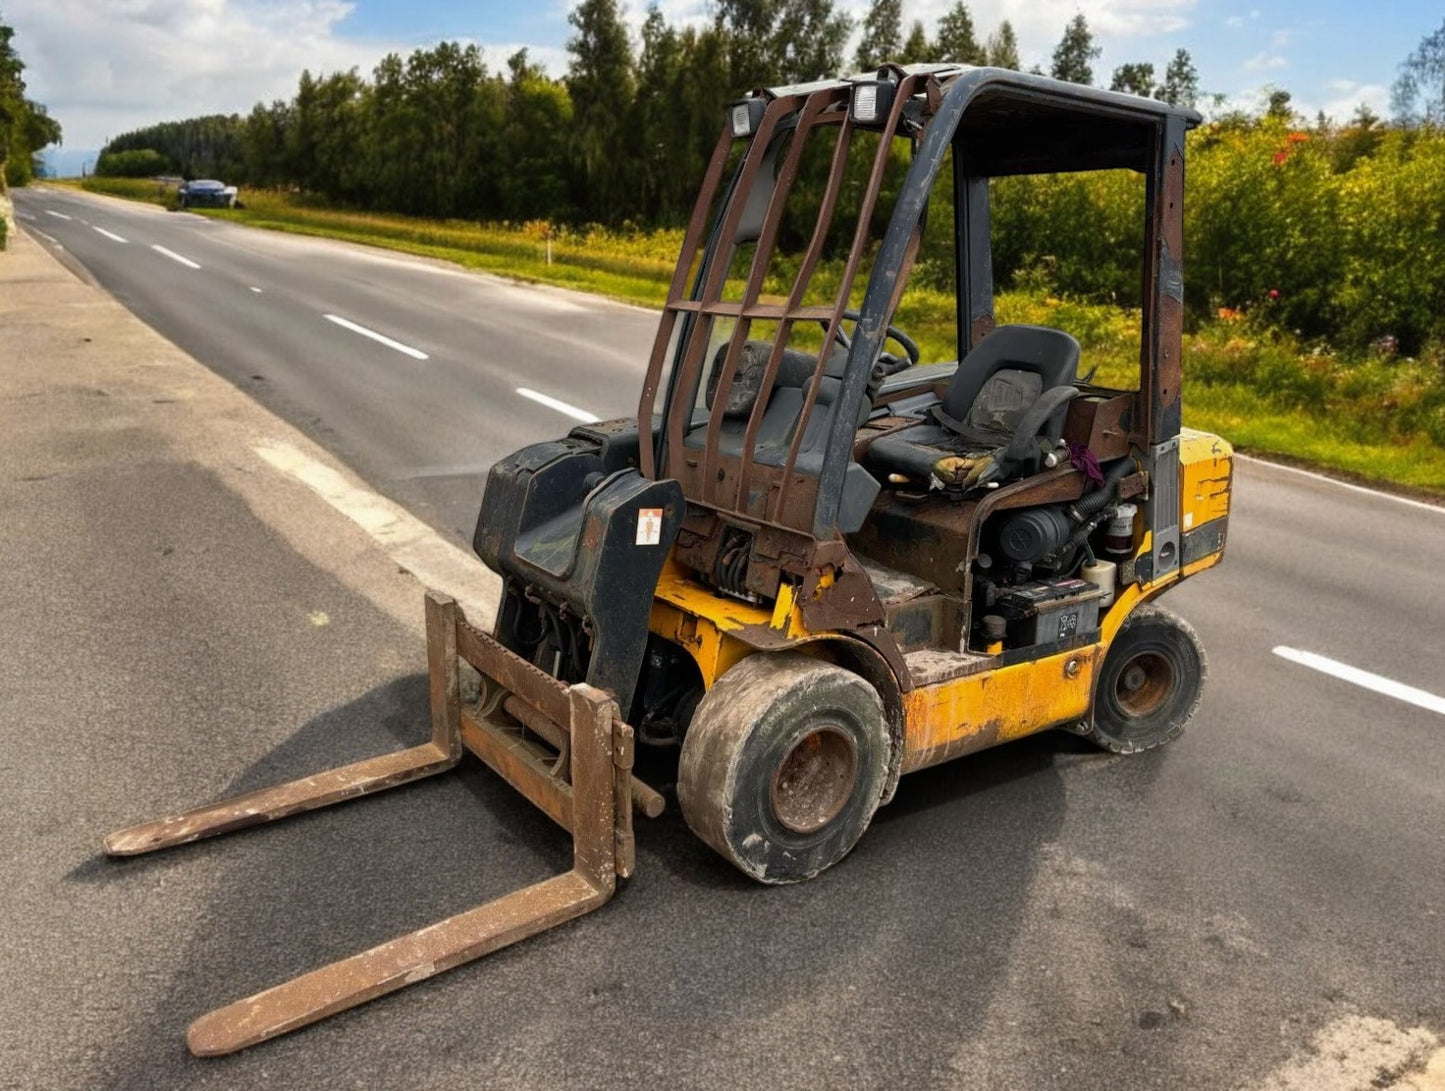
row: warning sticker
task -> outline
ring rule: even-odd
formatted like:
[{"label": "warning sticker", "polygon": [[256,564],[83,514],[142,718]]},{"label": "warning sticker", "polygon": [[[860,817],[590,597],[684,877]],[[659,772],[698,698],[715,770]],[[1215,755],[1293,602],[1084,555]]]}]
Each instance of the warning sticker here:
[{"label": "warning sticker", "polygon": [[636,541],[636,545],[660,545],[663,509],[639,509]]}]

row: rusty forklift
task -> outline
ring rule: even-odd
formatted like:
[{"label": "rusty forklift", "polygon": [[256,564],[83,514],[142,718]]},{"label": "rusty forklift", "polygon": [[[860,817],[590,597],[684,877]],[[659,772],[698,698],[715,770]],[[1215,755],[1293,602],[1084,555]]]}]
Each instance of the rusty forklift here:
[{"label": "rusty forklift", "polygon": [[[491,633],[474,626],[445,594],[426,595],[432,734],[429,743],[111,834],[104,847],[115,856],[147,852],[330,804],[449,769],[470,750],[574,837],[573,870],[202,1016],[187,1034],[193,1052],[219,1055],[280,1035],[507,945],[603,905],[634,867],[633,814],[658,815],[665,797],[632,774],[635,745],[677,749],[676,799],[690,829],[745,874],[769,884],[809,879],[846,856],[906,773],[1050,728],[1067,728],[1118,754],[1149,749],[1176,737],[1198,704],[1206,663],[1195,633],[1152,600],[1223,557],[1232,453],[1220,438],[1180,428],[1184,137],[1199,115],[1158,102],[990,67],[890,65],[866,76],[758,91],[730,105],[682,246],[634,418],[583,426],[510,455],[490,469],[473,546],[504,583]],[[1138,173],[1145,187],[1138,384],[1095,386],[1068,330],[995,324],[989,186],[1009,176],[1120,169]],[[947,359],[924,360],[915,339],[895,324],[926,229],[943,232],[956,322]],[[462,661],[481,677],[475,696],[462,697]]]}]

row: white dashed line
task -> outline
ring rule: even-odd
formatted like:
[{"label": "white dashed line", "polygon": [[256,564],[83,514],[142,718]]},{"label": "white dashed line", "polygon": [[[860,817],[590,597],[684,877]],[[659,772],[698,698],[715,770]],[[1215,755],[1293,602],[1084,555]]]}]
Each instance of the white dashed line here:
[{"label": "white dashed line", "polygon": [[415,359],[422,360],[430,359],[427,354],[337,315],[327,314],[323,317],[335,324],[378,342]]},{"label": "white dashed line", "polygon": [[93,226],[93,230],[108,238],[120,243],[126,243],[128,240],[119,235],[97,226]]},{"label": "white dashed line", "polygon": [[48,209],[45,210],[46,214],[56,218],[69,221],[72,217],[63,213]]},{"label": "white dashed line", "polygon": [[1273,649],[1273,653],[1287,660],[1376,692],[1440,714],[1445,715],[1445,698],[1433,694],[1360,669],[1317,654],[1284,646],[1278,646]]},{"label": "white dashed line", "polygon": [[193,261],[158,244],[152,244],[151,248],[155,251],[175,261],[192,269],[198,270],[202,267]]},{"label": "white dashed line", "polygon": [[517,388],[516,393],[523,397],[584,423],[596,423],[600,418],[588,411],[571,405],[545,394],[526,388]]},{"label": "white dashed line", "polygon": [[250,286],[249,290],[254,293],[262,294],[262,289],[258,287],[254,286]]}]

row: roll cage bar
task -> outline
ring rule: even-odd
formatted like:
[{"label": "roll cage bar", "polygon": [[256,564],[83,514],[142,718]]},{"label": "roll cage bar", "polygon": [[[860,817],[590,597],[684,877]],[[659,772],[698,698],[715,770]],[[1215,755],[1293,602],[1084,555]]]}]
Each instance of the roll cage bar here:
[{"label": "roll cage bar", "polygon": [[[712,155],[672,279],[637,412],[641,434],[656,436],[639,450],[643,476],[677,478],[687,499],[752,522],[789,528],[820,541],[836,538],[839,511],[864,397],[918,247],[929,196],[950,150],[954,153],[958,346],[964,356],[994,327],[988,188],[990,177],[1126,168],[1146,176],[1146,232],[1139,392],[1128,421],[1131,442],[1153,450],[1179,435],[1183,303],[1182,256],[1184,133],[1202,120],[1197,113],[1154,101],[1004,69],[890,65],[869,76],[758,91],[733,107]],[[760,300],[789,192],[797,176],[807,135],[821,125],[841,125],[813,231],[785,302]],[[804,453],[804,439],[865,251],[893,139],[911,137],[915,152],[872,265],[821,445]],[[881,133],[836,296],[830,305],[803,304],[837,207],[850,143],[859,128]],[[758,461],[758,434],[792,328],[798,322],[825,325],[823,345],[786,450]],[[759,322],[777,323],[777,333],[754,401],[733,451],[720,442],[726,409],[749,328]],[[684,440],[703,423],[695,406],[713,326],[718,319],[734,321],[700,443]],[[740,240],[757,242],[740,299],[722,298],[734,249]],[[871,85],[881,116],[868,125],[855,119],[854,94]],[[727,165],[737,140],[748,141],[720,199]],[[795,135],[784,151],[774,139],[790,129]],[[772,184],[757,188],[765,171]]]}]

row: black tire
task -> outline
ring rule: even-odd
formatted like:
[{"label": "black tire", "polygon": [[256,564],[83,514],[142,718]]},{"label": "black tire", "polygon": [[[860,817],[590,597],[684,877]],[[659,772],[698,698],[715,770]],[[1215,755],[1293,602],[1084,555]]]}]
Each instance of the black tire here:
[{"label": "black tire", "polygon": [[801,654],[754,654],[726,673],[701,700],[682,743],[677,789],[682,814],[694,833],[750,877],[768,884],[807,880],[843,858],[851,850],[869,824],[885,786],[890,741],[883,706],[874,688],[851,671]]},{"label": "black tire", "polygon": [[1166,610],[1152,605],[1137,608],[1125,621],[1108,650],[1096,684],[1092,730],[1085,736],[1106,750],[1124,755],[1159,747],[1178,736],[1199,705],[1207,672],[1205,652],[1195,632],[1187,622]]}]

